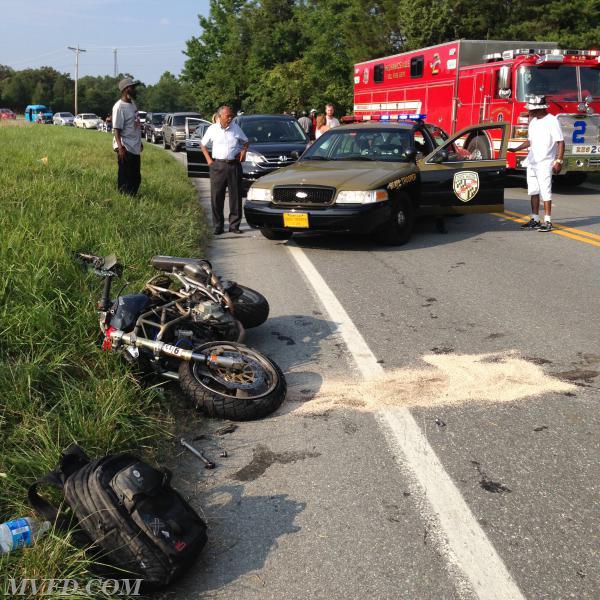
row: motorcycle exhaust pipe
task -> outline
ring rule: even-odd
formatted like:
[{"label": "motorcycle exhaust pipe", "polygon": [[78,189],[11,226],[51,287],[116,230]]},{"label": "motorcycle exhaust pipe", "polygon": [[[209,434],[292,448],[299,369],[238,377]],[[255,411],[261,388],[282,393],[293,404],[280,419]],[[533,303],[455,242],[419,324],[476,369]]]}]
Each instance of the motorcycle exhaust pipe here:
[{"label": "motorcycle exhaust pipe", "polygon": [[207,365],[212,365],[232,369],[243,369],[244,363],[231,357],[224,357],[217,355],[212,355],[197,353],[191,350],[182,348],[160,341],[151,340],[137,336],[133,333],[126,333],[121,330],[114,330],[110,332],[111,343],[115,347],[122,345],[126,345],[139,348],[145,348],[151,350],[158,355],[164,355],[173,357],[183,360],[200,362]]}]

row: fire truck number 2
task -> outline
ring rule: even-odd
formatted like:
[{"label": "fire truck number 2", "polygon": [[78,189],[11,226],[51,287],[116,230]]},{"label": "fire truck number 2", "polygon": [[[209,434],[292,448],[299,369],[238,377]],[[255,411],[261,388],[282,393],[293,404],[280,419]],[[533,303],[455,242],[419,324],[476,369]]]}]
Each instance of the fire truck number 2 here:
[{"label": "fire truck number 2", "polygon": [[586,129],[586,125],[587,125],[585,121],[574,121],[574,129],[572,139],[573,144],[581,144],[586,142],[584,137]]}]

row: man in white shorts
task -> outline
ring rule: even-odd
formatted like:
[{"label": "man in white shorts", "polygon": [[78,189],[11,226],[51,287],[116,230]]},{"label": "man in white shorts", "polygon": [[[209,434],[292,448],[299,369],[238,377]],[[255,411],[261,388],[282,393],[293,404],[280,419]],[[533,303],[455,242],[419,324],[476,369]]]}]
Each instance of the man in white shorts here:
[{"label": "man in white shorts", "polygon": [[[552,175],[559,173],[562,167],[565,147],[563,135],[557,118],[547,112],[548,107],[545,96],[530,96],[526,105],[529,115],[528,140],[517,147],[508,151],[516,152],[529,147],[529,153],[522,165],[527,167],[527,178],[528,194],[531,198],[531,207],[532,211],[530,220],[521,226],[522,229],[538,230],[542,232],[552,231],[551,209],[552,189]],[[544,204],[544,225],[541,224],[539,215],[540,197]]]}]

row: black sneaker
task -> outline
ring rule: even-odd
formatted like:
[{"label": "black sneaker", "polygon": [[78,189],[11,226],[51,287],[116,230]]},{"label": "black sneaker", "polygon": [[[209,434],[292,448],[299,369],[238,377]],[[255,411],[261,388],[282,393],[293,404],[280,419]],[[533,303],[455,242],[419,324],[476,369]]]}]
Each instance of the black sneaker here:
[{"label": "black sneaker", "polygon": [[549,232],[553,230],[553,226],[551,221],[548,221],[546,222],[537,229],[541,232]]},{"label": "black sneaker", "polygon": [[540,221],[536,221],[535,219],[531,218],[528,222],[521,225],[521,229],[529,229],[533,230],[535,229],[539,229],[541,225]]}]

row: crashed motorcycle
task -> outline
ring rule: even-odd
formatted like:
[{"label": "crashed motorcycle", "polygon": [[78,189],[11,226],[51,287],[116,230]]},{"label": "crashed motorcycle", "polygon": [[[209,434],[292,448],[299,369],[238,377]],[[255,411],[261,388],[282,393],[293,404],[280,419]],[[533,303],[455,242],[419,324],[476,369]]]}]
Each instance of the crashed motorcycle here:
[{"label": "crashed motorcycle", "polygon": [[268,318],[269,306],[265,298],[256,291],[231,281],[223,280],[216,276],[208,260],[155,255],[149,262],[159,272],[147,282],[140,293],[118,295],[114,301],[110,299],[113,281],[123,275],[123,267],[114,255],[103,257],[77,251],[73,256],[80,264],[103,280],[103,291],[97,307],[104,351],[117,351],[130,363],[144,373],[150,373],[178,381],[180,388],[191,402],[208,415],[234,420],[249,420],[261,418],[275,411],[284,400],[287,388],[283,373],[276,363],[266,356],[240,343],[245,329],[258,326]]}]

